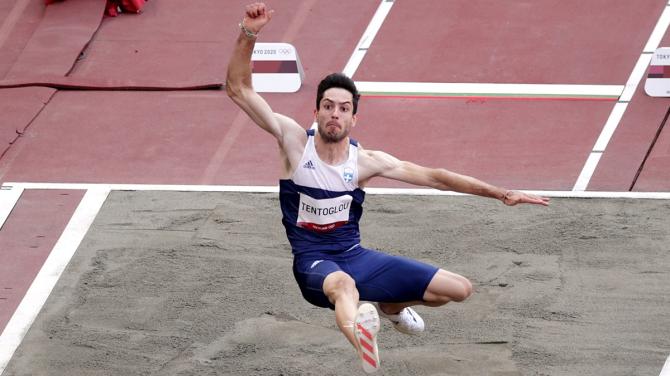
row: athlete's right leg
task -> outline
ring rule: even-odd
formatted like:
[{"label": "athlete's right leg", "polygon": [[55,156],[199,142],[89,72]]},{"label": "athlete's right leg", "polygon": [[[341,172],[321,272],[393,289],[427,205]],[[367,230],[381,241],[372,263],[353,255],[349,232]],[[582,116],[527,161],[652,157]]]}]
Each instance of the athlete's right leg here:
[{"label": "athlete's right leg", "polygon": [[336,323],[341,331],[354,347],[361,358],[363,368],[366,373],[376,372],[379,368],[380,364],[376,340],[376,335],[380,328],[379,316],[375,307],[368,303],[358,306],[359,294],[354,281],[349,275],[342,271],[330,273],[324,280],[323,287],[324,293],[335,307]]},{"label": "athlete's right leg", "polygon": [[310,303],[320,307],[330,308],[335,311],[337,325],[349,341],[358,349],[353,331],[353,325],[357,312],[359,296],[354,279],[340,268],[336,262],[329,260],[302,260],[295,258],[294,263],[294,274],[304,298]]},{"label": "athlete's right leg", "polygon": [[336,322],[341,331],[354,347],[358,350],[358,345],[353,330],[355,317],[356,317],[359,299],[359,294],[354,281],[349,275],[342,271],[336,271],[328,275],[323,282],[323,289],[324,293],[335,307]]},{"label": "athlete's right leg", "polygon": [[294,262],[294,274],[304,298],[309,302],[317,306],[330,308],[334,310],[338,327],[361,357],[363,368],[368,373],[373,372],[379,369],[379,359],[376,342],[376,335],[380,328],[379,315],[374,306],[368,303],[358,306],[359,300],[359,293],[354,279],[335,262],[330,260],[300,260],[296,258]]}]

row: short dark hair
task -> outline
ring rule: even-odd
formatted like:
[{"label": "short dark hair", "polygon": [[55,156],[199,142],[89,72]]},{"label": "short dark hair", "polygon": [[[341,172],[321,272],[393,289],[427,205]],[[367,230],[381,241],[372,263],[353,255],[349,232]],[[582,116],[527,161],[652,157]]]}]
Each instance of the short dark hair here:
[{"label": "short dark hair", "polygon": [[340,88],[348,91],[352,94],[353,100],[353,114],[357,113],[358,102],[360,97],[360,94],[357,89],[353,80],[344,74],[342,73],[332,73],[325,77],[318,85],[316,101],[316,109],[318,110],[325,91],[331,88]]}]

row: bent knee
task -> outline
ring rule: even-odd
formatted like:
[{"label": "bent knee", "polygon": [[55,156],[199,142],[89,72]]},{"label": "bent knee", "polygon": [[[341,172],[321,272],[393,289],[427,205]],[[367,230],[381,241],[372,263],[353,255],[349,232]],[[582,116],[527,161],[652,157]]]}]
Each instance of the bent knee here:
[{"label": "bent knee", "polygon": [[334,272],[325,278],[323,285],[324,294],[333,302],[334,302],[344,295],[357,295],[357,292],[354,279],[344,272]]},{"label": "bent knee", "polygon": [[440,304],[445,304],[451,301],[462,302],[472,295],[473,289],[472,283],[466,278],[459,275],[441,270],[430,283],[424,297],[424,300],[431,303]]},{"label": "bent knee", "polygon": [[472,295],[473,287],[471,282],[467,278],[463,278],[459,281],[461,286],[459,288],[455,289],[455,293],[452,299],[457,302],[461,302],[465,300]]}]

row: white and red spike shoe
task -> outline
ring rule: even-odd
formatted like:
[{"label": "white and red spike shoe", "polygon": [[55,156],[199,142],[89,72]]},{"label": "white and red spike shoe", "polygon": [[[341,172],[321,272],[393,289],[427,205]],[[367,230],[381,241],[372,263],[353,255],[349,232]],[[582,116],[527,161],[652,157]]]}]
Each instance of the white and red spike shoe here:
[{"label": "white and red spike shoe", "polygon": [[373,373],[380,369],[380,361],[376,339],[376,337],[380,329],[380,318],[375,306],[369,303],[364,303],[358,309],[354,324],[354,333],[359,346],[359,353],[362,363],[363,370],[367,373]]}]

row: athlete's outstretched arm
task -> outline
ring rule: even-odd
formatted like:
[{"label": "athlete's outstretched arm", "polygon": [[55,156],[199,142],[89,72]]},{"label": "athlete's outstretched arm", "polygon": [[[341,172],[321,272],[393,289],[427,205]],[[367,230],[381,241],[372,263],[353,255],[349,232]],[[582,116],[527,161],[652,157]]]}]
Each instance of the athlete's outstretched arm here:
[{"label": "athlete's outstretched arm", "polygon": [[272,17],[272,11],[268,10],[263,3],[254,3],[246,7],[245,14],[241,22],[241,29],[238,37],[228,66],[226,82],[226,89],[229,96],[237,105],[247,113],[252,120],[262,128],[280,140],[282,136],[282,129],[274,113],[267,103],[252,87],[251,70],[251,58],[256,40],[256,36]]},{"label": "athlete's outstretched arm", "polygon": [[363,150],[359,159],[361,179],[363,184],[376,175],[416,185],[430,187],[441,190],[448,190],[498,199],[510,206],[522,203],[548,205],[548,198],[538,196],[518,191],[507,190],[484,182],[476,178],[460,174],[444,169],[427,168],[410,162],[400,160],[384,152]]},{"label": "athlete's outstretched arm", "polygon": [[255,44],[256,36],[260,31],[271,19],[273,11],[267,9],[263,3],[254,3],[246,7],[245,14],[241,22],[241,30],[237,40],[228,66],[226,84],[226,90],[231,99],[243,110],[247,113],[252,120],[264,130],[274,136],[280,146],[281,179],[289,176],[300,159],[306,140],[305,130],[291,118],[273,112],[267,102],[253,89],[252,82],[251,58]]}]

